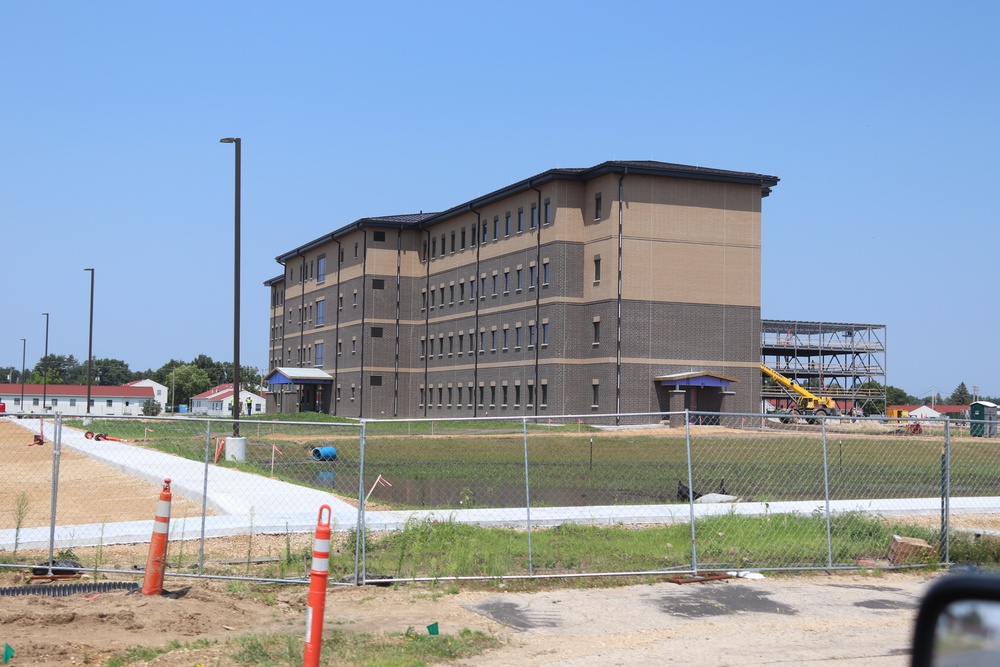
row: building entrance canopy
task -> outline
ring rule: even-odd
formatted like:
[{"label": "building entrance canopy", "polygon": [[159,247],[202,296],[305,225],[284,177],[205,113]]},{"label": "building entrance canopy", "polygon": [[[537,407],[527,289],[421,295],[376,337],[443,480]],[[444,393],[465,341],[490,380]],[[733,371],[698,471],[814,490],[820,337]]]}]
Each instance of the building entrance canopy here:
[{"label": "building entrance canopy", "polygon": [[333,377],[320,369],[314,368],[294,368],[278,367],[269,373],[263,382],[270,384],[294,384],[299,385],[314,384],[332,384]]}]

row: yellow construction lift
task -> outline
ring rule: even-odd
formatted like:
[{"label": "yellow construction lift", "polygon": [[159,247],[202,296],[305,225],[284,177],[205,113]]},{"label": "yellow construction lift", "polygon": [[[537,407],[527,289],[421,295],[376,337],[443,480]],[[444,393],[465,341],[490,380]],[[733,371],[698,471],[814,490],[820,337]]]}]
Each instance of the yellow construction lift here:
[{"label": "yellow construction lift", "polygon": [[761,371],[784,388],[789,395],[795,402],[796,406],[786,411],[782,411],[781,422],[788,423],[800,417],[807,418],[810,423],[815,423],[817,417],[832,416],[840,416],[841,412],[833,398],[817,396],[803,387],[766,365],[760,364]]}]

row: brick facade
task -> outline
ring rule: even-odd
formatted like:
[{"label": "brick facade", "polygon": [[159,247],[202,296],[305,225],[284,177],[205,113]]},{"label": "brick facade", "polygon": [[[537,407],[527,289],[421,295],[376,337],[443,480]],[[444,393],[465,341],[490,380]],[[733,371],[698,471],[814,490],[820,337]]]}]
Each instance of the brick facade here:
[{"label": "brick facade", "polygon": [[[759,409],[761,199],[777,181],[777,177],[646,162],[609,162],[586,170],[552,170],[441,213],[364,219],[278,257],[285,272],[265,283],[271,290],[270,366],[320,367],[335,378],[331,387],[270,396],[268,410],[319,410],[350,417],[528,415],[668,411],[678,402],[701,409],[750,412]],[[695,369],[740,380],[728,392],[699,390],[673,396],[652,378]]]}]

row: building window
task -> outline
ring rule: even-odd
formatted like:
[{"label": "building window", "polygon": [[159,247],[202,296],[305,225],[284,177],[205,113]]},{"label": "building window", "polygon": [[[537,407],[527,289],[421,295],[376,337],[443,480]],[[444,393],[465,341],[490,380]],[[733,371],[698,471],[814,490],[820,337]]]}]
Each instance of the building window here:
[{"label": "building window", "polygon": [[474,246],[477,244],[477,227],[472,225],[471,230],[471,245]]},{"label": "building window", "polygon": [[516,325],[515,328],[515,349],[520,349],[521,345],[521,325]]},{"label": "building window", "polygon": [[419,387],[419,406],[422,408],[425,402],[425,388],[421,387],[420,389]]},{"label": "building window", "polygon": [[372,288],[376,290],[385,290],[385,279],[372,279]]},{"label": "building window", "polygon": [[506,407],[508,404],[508,386],[503,384],[502,389],[502,407]]},{"label": "building window", "polygon": [[449,286],[449,305],[454,305],[455,297],[455,288],[453,284]]},{"label": "building window", "polygon": [[359,243],[355,241],[354,248],[354,257],[357,258],[359,257]]},{"label": "building window", "polygon": [[370,375],[370,386],[376,387],[377,386],[382,386],[382,375]]},{"label": "building window", "polygon": [[485,244],[488,239],[488,222],[484,221],[482,224],[482,228],[481,243]]},{"label": "building window", "polygon": [[601,193],[596,193],[595,195],[594,216],[594,221],[602,219],[602,197]]},{"label": "building window", "polygon": [[466,248],[466,228],[462,227],[460,231],[460,249],[463,250]]},{"label": "building window", "polygon": [[498,281],[498,276],[495,272],[492,277],[493,283],[492,297],[496,297],[497,295]]},{"label": "building window", "polygon": [[373,231],[373,242],[386,242],[386,236],[385,231]]},{"label": "building window", "polygon": [[426,240],[424,240],[422,246],[422,259],[426,261],[428,258],[428,244]]},{"label": "building window", "polygon": [[352,355],[356,354],[357,348],[357,340],[355,336],[353,339],[352,337]]},{"label": "building window", "polygon": [[509,338],[509,330],[506,326],[503,330],[503,340],[502,351],[507,351],[509,346],[508,344]]},{"label": "building window", "polygon": [[517,233],[523,233],[523,208],[519,208],[517,214]]},{"label": "building window", "polygon": [[317,281],[321,283],[325,282],[326,274],[326,258],[325,253],[324,255],[320,255],[317,261]]},{"label": "building window", "polygon": [[544,215],[543,224],[547,225],[552,222],[551,217],[551,206],[550,202],[547,198],[544,202]]},{"label": "building window", "polygon": [[532,204],[530,208],[530,228],[535,229],[537,225],[537,208],[535,204]]},{"label": "building window", "polygon": [[113,407],[113,400],[111,399],[107,399],[106,402],[106,407],[110,408]]},{"label": "building window", "polygon": [[499,216],[494,216],[493,225],[493,240],[496,241],[499,237]]},{"label": "building window", "polygon": [[532,264],[529,267],[529,289],[534,289],[536,281],[536,266]]},{"label": "building window", "polygon": [[54,396],[51,400],[51,406],[55,407],[56,406],[59,404],[59,399],[55,397]]},{"label": "building window", "polygon": [[325,300],[316,302],[316,327],[324,326],[325,322]]},{"label": "building window", "polygon": [[504,274],[504,293],[505,295],[509,293],[510,288],[509,273],[509,269],[505,269]]},{"label": "building window", "polygon": [[422,359],[426,356],[427,348],[427,341],[423,339],[420,342],[420,358]]},{"label": "building window", "polygon": [[522,276],[523,270],[519,268],[516,271],[516,289],[519,293],[522,289]]},{"label": "building window", "polygon": [[548,385],[544,383],[541,387],[541,395],[540,406],[547,406],[548,390]]},{"label": "building window", "polygon": [[491,352],[496,352],[497,334],[496,328],[491,331]]},{"label": "building window", "polygon": [[508,210],[505,215],[505,226],[504,230],[505,232],[505,237],[510,235],[510,230],[511,214]]},{"label": "building window", "polygon": [[451,250],[450,250],[453,255],[456,250],[456,232],[452,231],[450,235],[451,245]]},{"label": "building window", "polygon": [[543,286],[547,286],[550,281],[550,273],[548,260],[543,263],[542,282]]},{"label": "building window", "polygon": [[486,295],[487,281],[485,274],[481,278],[481,291],[480,298],[485,298]]},{"label": "building window", "polygon": [[338,309],[342,310],[343,308],[344,295],[342,293],[338,295]]},{"label": "building window", "polygon": [[324,363],[324,343],[315,343],[315,359],[314,366],[322,367]]},{"label": "building window", "polygon": [[337,355],[340,356],[342,355],[342,339],[338,339],[337,344]]},{"label": "building window", "polygon": [[356,289],[353,293],[353,307],[357,307],[358,303],[358,293]]},{"label": "building window", "polygon": [[527,403],[528,407],[533,406],[534,402],[534,385],[530,384],[527,387]]},{"label": "building window", "polygon": [[432,237],[434,238],[431,238],[431,258],[437,257],[436,256],[436,237]]},{"label": "building window", "polygon": [[596,319],[593,323],[593,345],[596,346],[600,344],[600,321]]},{"label": "building window", "polygon": [[529,336],[528,343],[529,348],[533,348],[535,344],[535,340],[536,328],[534,324],[529,324],[528,328],[528,332]]},{"label": "building window", "polygon": [[491,384],[490,391],[490,407],[495,407],[496,403],[496,386]]},{"label": "building window", "polygon": [[598,381],[594,381],[592,385],[592,408],[596,408],[599,407],[600,389],[600,385]]},{"label": "building window", "polygon": [[371,338],[379,338],[383,337],[383,327],[379,326],[373,326],[371,329]]},{"label": "building window", "polygon": [[599,283],[601,279],[601,259],[600,255],[596,255],[594,259],[594,284]]},{"label": "building window", "polygon": [[515,407],[519,407],[521,402],[521,385],[514,385],[514,403]]},{"label": "building window", "polygon": [[343,264],[344,260],[344,249],[341,247],[339,250],[339,264]]},{"label": "building window", "polygon": [[459,303],[463,303],[465,299],[465,283],[460,281],[459,288]]},{"label": "building window", "polygon": [[548,344],[549,332],[549,322],[543,322],[541,326],[541,342],[542,346],[546,346]]}]

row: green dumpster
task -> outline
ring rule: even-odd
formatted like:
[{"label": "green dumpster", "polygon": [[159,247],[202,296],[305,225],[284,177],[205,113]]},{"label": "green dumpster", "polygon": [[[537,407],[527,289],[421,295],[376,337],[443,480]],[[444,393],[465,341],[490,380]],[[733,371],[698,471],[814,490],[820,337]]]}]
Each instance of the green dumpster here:
[{"label": "green dumpster", "polygon": [[970,435],[973,437],[984,437],[991,438],[996,437],[997,431],[997,405],[986,401],[977,401],[970,404]]}]

